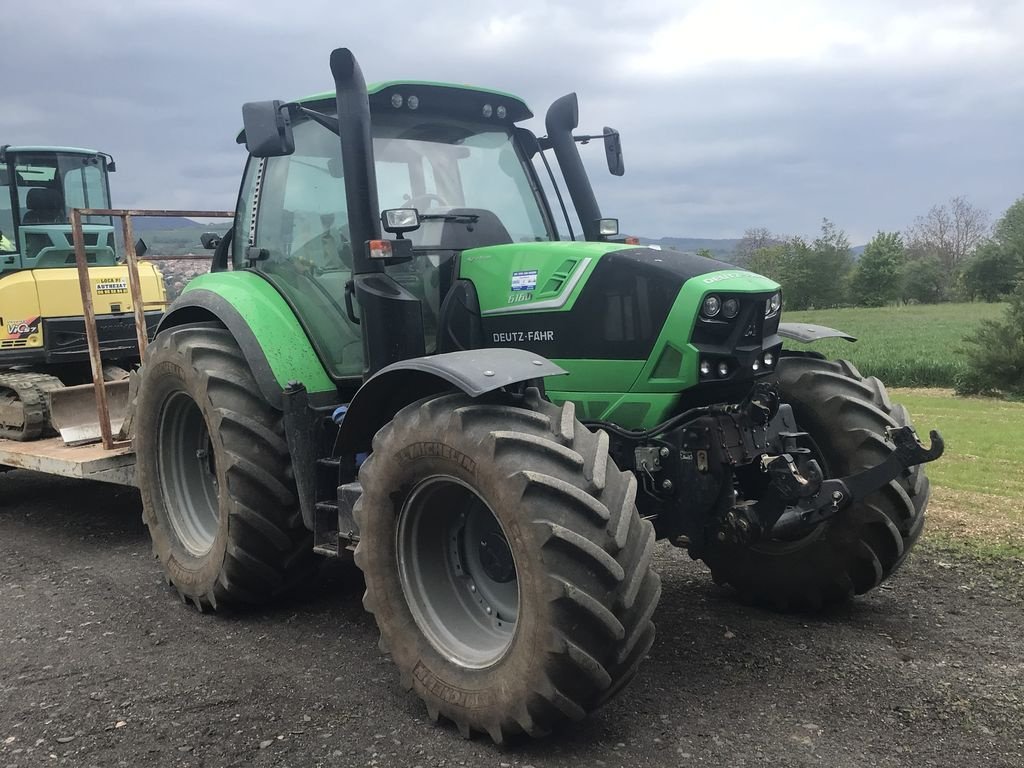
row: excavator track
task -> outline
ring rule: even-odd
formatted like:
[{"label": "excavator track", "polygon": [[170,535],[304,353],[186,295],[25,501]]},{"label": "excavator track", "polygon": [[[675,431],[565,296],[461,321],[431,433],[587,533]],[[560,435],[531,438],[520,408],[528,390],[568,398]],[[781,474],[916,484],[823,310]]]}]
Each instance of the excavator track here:
[{"label": "excavator track", "polygon": [[49,422],[47,393],[64,386],[58,378],[47,374],[21,371],[0,373],[0,439],[23,441],[34,440],[52,431]]}]

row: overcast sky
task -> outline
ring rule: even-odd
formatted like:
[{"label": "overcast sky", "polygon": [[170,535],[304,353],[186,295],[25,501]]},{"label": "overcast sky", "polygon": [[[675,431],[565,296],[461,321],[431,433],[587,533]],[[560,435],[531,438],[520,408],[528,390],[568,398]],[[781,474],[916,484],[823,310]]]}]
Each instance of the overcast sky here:
[{"label": "overcast sky", "polygon": [[612,124],[622,133],[627,174],[620,179],[607,175],[599,146],[584,147],[604,214],[619,216],[623,230],[650,236],[738,237],[747,227],[764,226],[778,232],[813,235],[826,215],[862,243],[877,229],[903,229],[932,205],[961,193],[996,216],[1024,190],[1024,0],[857,0],[670,1],[504,2],[388,2],[221,0],[92,0],[20,3],[4,15],[4,80],[0,122],[0,143],[81,145],[108,151],[119,161],[112,182],[115,206],[233,208],[245,150],[234,143],[244,101],[295,97],[332,88],[327,59],[333,47],[352,48],[369,81],[406,78],[466,82],[521,94],[538,116],[529,126],[542,133],[544,111],[554,97],[577,90],[584,131]]}]

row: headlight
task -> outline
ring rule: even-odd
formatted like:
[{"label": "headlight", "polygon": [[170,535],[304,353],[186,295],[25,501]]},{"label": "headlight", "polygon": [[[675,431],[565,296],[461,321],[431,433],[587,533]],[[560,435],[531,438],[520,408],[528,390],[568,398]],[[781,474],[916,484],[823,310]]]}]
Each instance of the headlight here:
[{"label": "headlight", "polygon": [[735,298],[727,298],[722,305],[722,313],[725,318],[731,319],[736,317],[739,311],[740,306],[739,301]]},{"label": "headlight", "polygon": [[719,297],[715,295],[710,295],[705,298],[702,307],[702,313],[707,317],[715,317],[721,311],[722,303]]},{"label": "headlight", "polygon": [[765,312],[766,317],[776,314],[781,308],[782,299],[781,298],[781,292],[777,292],[766,301]]}]

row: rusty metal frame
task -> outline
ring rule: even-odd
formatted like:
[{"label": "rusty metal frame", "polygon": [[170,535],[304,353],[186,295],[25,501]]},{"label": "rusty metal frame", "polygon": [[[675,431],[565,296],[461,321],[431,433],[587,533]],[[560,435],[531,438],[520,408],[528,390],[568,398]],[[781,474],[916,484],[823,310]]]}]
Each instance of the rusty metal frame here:
[{"label": "rusty metal frame", "polygon": [[[114,439],[111,428],[94,307],[81,219],[85,216],[117,217],[121,219],[126,263],[128,271],[130,293],[132,301],[140,362],[148,344],[147,328],[132,225],[132,217],[171,217],[234,218],[234,212],[154,209],[113,209],[73,208],[70,213],[76,264],[82,301],[85,328],[102,443],[104,450],[111,450],[118,446]],[[166,306],[168,301],[155,302]],[[172,260],[177,257],[164,257]]]}]

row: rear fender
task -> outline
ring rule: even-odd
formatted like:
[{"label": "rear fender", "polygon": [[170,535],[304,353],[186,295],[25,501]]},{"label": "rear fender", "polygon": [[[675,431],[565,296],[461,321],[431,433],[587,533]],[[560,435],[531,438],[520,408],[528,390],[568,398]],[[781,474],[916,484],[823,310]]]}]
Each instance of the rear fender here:
[{"label": "rear fender", "polygon": [[237,341],[256,379],[262,395],[275,408],[282,409],[282,390],[292,381],[302,382],[314,403],[334,400],[337,395],[336,386],[321,363],[312,345],[288,304],[268,282],[254,273],[238,271],[203,275],[192,280],[161,321],[157,331],[157,335],[182,324],[216,321],[229,330]]}]

